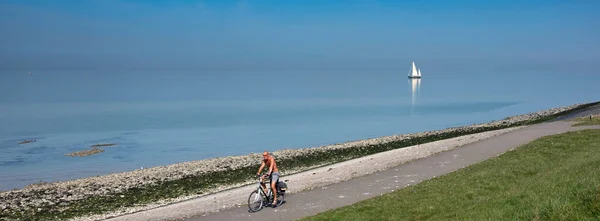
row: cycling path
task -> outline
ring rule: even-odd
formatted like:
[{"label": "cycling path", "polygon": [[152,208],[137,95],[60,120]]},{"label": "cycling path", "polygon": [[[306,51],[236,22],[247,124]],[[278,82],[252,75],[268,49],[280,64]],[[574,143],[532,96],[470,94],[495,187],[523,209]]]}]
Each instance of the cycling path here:
[{"label": "cycling path", "polygon": [[332,209],[348,205],[402,188],[409,185],[413,185],[425,180],[440,176],[499,155],[507,151],[544,136],[588,128],[600,128],[596,126],[588,127],[571,127],[569,122],[552,122],[531,126],[461,147],[432,156],[424,158],[380,172],[360,177],[347,181],[286,196],[286,203],[279,207],[273,208],[268,207],[256,213],[249,213],[247,206],[243,205],[238,208],[228,210],[203,216],[193,217],[185,220],[193,221],[208,220],[293,220],[312,215]]},{"label": "cycling path", "polygon": [[[293,220],[312,215],[332,209],[348,205],[430,179],[491,158],[541,137],[565,132],[590,128],[600,129],[600,126],[571,127],[572,122],[556,121],[526,127],[505,129],[504,131],[488,132],[460,137],[376,154],[297,174],[282,177],[281,180],[294,179],[287,183],[290,190],[299,186],[293,183],[310,180],[315,188],[302,190],[296,188],[295,193],[287,194],[284,205],[274,208],[267,207],[256,213],[249,213],[247,205],[243,204],[231,207],[233,201],[237,203],[246,200],[250,192],[256,188],[256,184],[230,190],[199,198],[131,214],[115,217],[109,220],[182,220],[196,221],[203,220]],[[418,152],[428,146],[441,146],[445,147],[438,147],[426,157],[417,157],[418,159],[398,165],[389,166],[393,163],[399,162],[395,158],[407,157],[407,151],[416,156],[413,152]],[[382,171],[361,169],[363,167],[378,168],[384,168]],[[360,174],[351,174],[347,171],[360,171]],[[214,208],[220,207],[223,211],[215,212]],[[596,112],[600,112],[600,106],[596,106]],[[427,153],[416,153],[427,155]],[[464,145],[459,144],[464,141]]]}]

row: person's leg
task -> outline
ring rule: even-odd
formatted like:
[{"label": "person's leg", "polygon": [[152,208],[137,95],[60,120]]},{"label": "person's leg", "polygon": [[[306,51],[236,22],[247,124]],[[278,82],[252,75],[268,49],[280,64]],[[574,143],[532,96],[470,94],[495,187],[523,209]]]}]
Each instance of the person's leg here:
[{"label": "person's leg", "polygon": [[265,194],[267,194],[267,190],[266,186],[264,182],[264,178],[266,177],[263,176],[262,175],[260,179],[261,183],[260,181],[262,187]]},{"label": "person's leg", "polygon": [[267,190],[266,192],[266,187],[264,183],[261,183],[262,188],[266,195]]},{"label": "person's leg", "polygon": [[273,204],[276,204],[277,202],[277,192],[276,185],[278,181],[279,175],[278,171],[271,174],[271,189],[273,193],[274,197],[273,202]]}]

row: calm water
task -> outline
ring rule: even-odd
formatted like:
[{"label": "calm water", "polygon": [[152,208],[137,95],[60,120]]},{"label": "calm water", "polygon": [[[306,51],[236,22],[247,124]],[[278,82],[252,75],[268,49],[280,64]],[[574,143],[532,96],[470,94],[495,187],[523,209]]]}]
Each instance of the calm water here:
[{"label": "calm water", "polygon": [[[182,71],[50,71],[38,70],[29,75],[26,71],[0,71],[0,191],[36,182],[63,180],[221,156],[248,154],[269,150],[310,147],[381,136],[438,129],[502,119],[507,116],[576,103],[600,100],[600,77],[591,73],[575,73],[568,76],[558,72],[464,73],[439,72],[433,73],[423,72],[424,78],[419,81],[408,80],[405,73],[390,72],[204,72]],[[63,154],[87,149],[95,143],[117,143],[117,146],[105,147],[105,152],[87,157],[68,157]],[[37,139],[35,143],[18,145],[23,139]]]}]

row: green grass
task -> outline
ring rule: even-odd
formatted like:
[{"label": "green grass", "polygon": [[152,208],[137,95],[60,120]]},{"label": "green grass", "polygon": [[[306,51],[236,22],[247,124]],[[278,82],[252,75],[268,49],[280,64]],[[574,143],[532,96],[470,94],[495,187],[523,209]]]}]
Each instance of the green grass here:
[{"label": "green grass", "polygon": [[[147,204],[158,200],[193,194],[198,194],[220,185],[240,183],[253,179],[259,165],[257,160],[257,165],[223,172],[216,172],[200,174],[196,176],[189,176],[180,180],[165,181],[160,183],[127,190],[122,193],[102,196],[94,196],[62,206],[50,206],[42,207],[40,211],[32,210],[21,212],[7,210],[0,212],[0,218],[36,220],[64,220],[74,217],[104,213],[117,210],[121,208]],[[326,164],[331,164],[380,152],[459,136],[521,125],[521,121],[516,125],[501,125],[493,127],[485,127],[448,132],[430,136],[419,137],[393,142],[357,148],[351,148],[317,152],[296,157],[278,160],[278,165],[286,165],[281,169],[282,173],[299,168],[306,168]]]},{"label": "green grass", "polygon": [[585,117],[581,117],[574,120],[576,123],[571,126],[583,126],[596,125],[600,125],[600,115],[596,115],[591,118],[591,121],[589,116]]},{"label": "green grass", "polygon": [[417,185],[404,188],[397,191],[347,206],[308,217],[302,220],[600,220],[600,153],[600,130],[583,130],[541,138],[498,157],[479,163],[440,177],[425,181]]},{"label": "green grass", "polygon": [[[148,185],[126,190],[122,193],[103,196],[92,196],[88,198],[63,205],[45,206],[38,212],[36,207],[22,212],[7,210],[0,211],[0,219],[53,220],[58,220],[87,215],[104,213],[138,205],[142,205],[164,199],[206,192],[219,185],[240,184],[252,180],[258,166],[259,161],[255,166],[240,168],[223,172],[203,173],[177,180],[167,181],[152,185]],[[434,136],[417,137],[410,139],[365,147],[341,149],[329,151],[322,151],[286,159],[278,158],[278,165],[285,165],[280,168],[283,175],[290,175],[285,172],[301,169],[322,166],[381,152],[460,136],[524,125],[529,125],[546,121],[591,106],[600,104],[600,101],[583,105],[577,108],[538,119],[494,126],[474,128],[442,133]]]}]

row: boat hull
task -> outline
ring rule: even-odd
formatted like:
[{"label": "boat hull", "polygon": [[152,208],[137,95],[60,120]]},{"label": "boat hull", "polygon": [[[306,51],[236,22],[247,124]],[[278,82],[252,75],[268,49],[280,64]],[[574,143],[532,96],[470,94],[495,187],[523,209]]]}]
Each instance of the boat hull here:
[{"label": "boat hull", "polygon": [[421,78],[421,76],[408,76],[408,78]]}]

